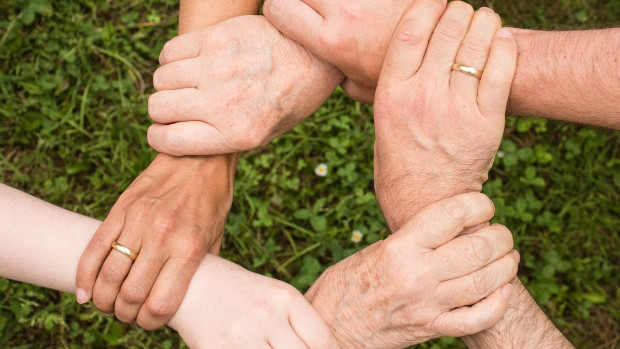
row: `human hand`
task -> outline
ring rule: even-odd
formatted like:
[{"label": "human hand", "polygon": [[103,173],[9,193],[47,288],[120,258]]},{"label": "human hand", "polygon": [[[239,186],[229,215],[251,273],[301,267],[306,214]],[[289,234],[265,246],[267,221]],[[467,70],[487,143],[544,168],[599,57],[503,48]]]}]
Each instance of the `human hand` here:
[{"label": "human hand", "polygon": [[[342,71],[347,77],[342,85],[346,92],[353,98],[369,103],[373,101],[375,88],[377,83],[386,51],[393,33],[403,14],[412,4],[414,0],[364,0],[342,1],[318,0],[266,0],[263,9],[266,18],[287,36],[301,44],[324,61],[332,64]],[[442,12],[446,5],[446,0],[416,0],[418,9],[426,13],[431,11]],[[412,27],[423,23],[411,23]]]},{"label": "human hand", "polygon": [[331,267],[319,278],[305,296],[327,323],[338,341],[345,348],[401,348],[441,336],[460,336],[476,333],[490,327],[500,320],[507,309],[512,287],[508,283],[516,274],[520,255],[513,248],[511,231],[500,225],[487,226],[473,233],[456,237],[464,228],[475,226],[491,219],[494,213],[494,207],[490,199],[479,193],[466,193],[431,204],[421,211],[401,229],[383,241],[374,244]]},{"label": "human hand", "polygon": [[[94,235],[81,256],[77,271],[76,285],[78,302],[84,303],[92,296],[94,305],[104,313],[114,313],[118,319],[124,322],[136,322],[145,329],[154,329],[166,323],[176,311],[184,296],[191,277],[206,253],[218,253],[226,218],[232,202],[232,183],[236,161],[236,157],[204,158],[176,158],[160,154],[152,163],[127,189],[120,197],[107,218]],[[139,255],[135,262],[109,246],[116,241]]]},{"label": "human hand", "polygon": [[[471,6],[463,2],[451,2],[443,15],[439,9],[429,11],[422,1],[416,1],[405,15],[396,32],[386,57],[377,90],[374,111],[376,140],[375,145],[375,190],[388,224],[394,232],[419,209],[439,199],[461,193],[481,190],[503,135],[506,105],[516,65],[517,53],[516,43],[509,30],[501,29],[500,17],[488,8],[474,12]],[[472,76],[451,69],[455,61],[485,71],[480,80]]]},{"label": "human hand", "polygon": [[252,273],[235,264],[215,256],[207,255],[193,277],[186,296],[181,306],[168,325],[177,330],[189,348],[280,348],[286,349],[307,348],[338,348],[335,340],[324,322],[313,308],[295,288],[280,281]]},{"label": "human hand", "polygon": [[211,27],[182,35],[171,40],[165,45],[160,56],[161,67],[154,73],[153,84],[158,91],[149,98],[149,115],[157,124],[151,126],[148,131],[149,144],[157,151],[174,155],[206,155],[239,152],[263,145],[292,128],[314,112],[328,97],[343,78],[336,68],[324,63],[295,42],[285,37],[262,16],[240,16]]}]

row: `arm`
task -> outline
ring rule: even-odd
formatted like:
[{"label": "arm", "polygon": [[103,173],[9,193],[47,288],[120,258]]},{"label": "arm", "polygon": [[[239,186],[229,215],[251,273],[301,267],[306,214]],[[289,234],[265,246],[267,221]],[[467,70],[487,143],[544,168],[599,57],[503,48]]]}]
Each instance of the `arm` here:
[{"label": "arm", "polygon": [[[620,98],[620,77],[617,73],[620,69],[620,51],[616,49],[620,43],[620,28],[610,29],[566,32],[513,29],[520,50],[516,74],[510,97],[509,112],[518,115],[536,115],[544,117],[620,129],[620,109],[616,101]],[[402,15],[413,2],[412,0],[394,0],[388,8],[379,0],[362,0],[343,2],[335,2],[328,0],[267,0],[264,7],[265,16],[287,36],[300,43],[323,60],[337,66],[347,77],[343,86],[354,98],[369,102],[374,101],[374,92],[389,41]],[[433,9],[444,9],[446,0],[425,1],[425,7]],[[413,30],[410,34],[413,43],[418,37],[419,33]]]},{"label": "arm", "polygon": [[[296,289],[282,282],[252,273],[233,263],[212,255],[207,255],[202,260],[190,283],[187,293],[179,309],[167,324],[176,330],[191,348],[232,347],[259,347],[292,348],[334,348],[335,344],[328,329],[318,315]],[[0,236],[3,242],[0,246],[0,276],[62,291],[71,292],[75,289],[75,274],[80,254],[101,222],[60,208],[0,184]]]},{"label": "arm", "polygon": [[570,348],[575,348],[553,324],[540,308],[516,276],[511,283],[513,287],[513,291],[509,301],[509,308],[503,318],[493,327],[485,331],[463,338],[468,348],[481,349],[504,348],[547,348],[551,349]]},{"label": "arm", "polygon": [[620,73],[620,52],[617,48],[620,43],[620,28],[609,29],[574,31],[541,31],[513,29],[519,48],[519,60],[509,102],[508,112],[519,115],[532,115],[555,119],[620,129]]},{"label": "arm", "polygon": [[[121,196],[84,251],[77,270],[76,291],[78,302],[85,303],[92,297],[95,307],[106,313],[114,313],[122,322],[137,322],[147,329],[157,328],[169,320],[180,304],[194,272],[207,252],[218,254],[227,215],[232,202],[233,181],[238,155],[234,154],[211,157],[174,157],[160,153],[152,163],[131,185]],[[180,10],[179,31],[184,32],[208,26],[233,16],[256,13],[259,0],[236,1],[232,4],[225,0],[202,1],[198,0],[182,0]],[[111,243],[117,241],[140,255],[135,263],[123,255],[110,249]]]}]

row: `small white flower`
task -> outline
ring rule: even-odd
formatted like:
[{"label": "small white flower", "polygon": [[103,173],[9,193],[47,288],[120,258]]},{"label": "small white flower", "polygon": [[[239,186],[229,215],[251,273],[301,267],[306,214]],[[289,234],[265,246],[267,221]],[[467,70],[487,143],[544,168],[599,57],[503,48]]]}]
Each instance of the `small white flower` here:
[{"label": "small white flower", "polygon": [[322,163],[315,168],[315,174],[318,176],[322,177],[326,176],[328,172],[328,168],[326,164]]},{"label": "small white flower", "polygon": [[354,230],[352,233],[351,237],[351,241],[357,243],[358,243],[362,240],[364,235],[361,231],[357,230]]},{"label": "small white flower", "polygon": [[502,151],[498,151],[497,153],[497,157],[499,158],[503,158],[505,155],[506,154]]}]

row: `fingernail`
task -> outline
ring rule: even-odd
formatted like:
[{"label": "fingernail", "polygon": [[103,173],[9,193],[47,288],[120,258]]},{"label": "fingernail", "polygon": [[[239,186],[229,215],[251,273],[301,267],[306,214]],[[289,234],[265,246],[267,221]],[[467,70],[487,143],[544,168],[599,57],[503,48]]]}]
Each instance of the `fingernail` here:
[{"label": "fingernail", "polygon": [[507,28],[502,28],[496,33],[497,37],[502,38],[511,38],[512,36],[512,32]]},{"label": "fingernail", "polygon": [[502,287],[501,292],[505,299],[509,299],[511,295],[512,291],[512,285],[510,284],[506,284],[506,285]]},{"label": "fingernail", "polygon": [[520,261],[520,253],[516,250],[512,250],[512,253],[515,258],[516,258],[518,264]]},{"label": "fingernail", "polygon": [[107,317],[111,317],[115,314],[111,313],[102,313],[102,314]]},{"label": "fingernail", "polygon": [[79,304],[83,304],[89,301],[89,297],[87,293],[84,289],[78,288],[76,291],[76,299]]}]

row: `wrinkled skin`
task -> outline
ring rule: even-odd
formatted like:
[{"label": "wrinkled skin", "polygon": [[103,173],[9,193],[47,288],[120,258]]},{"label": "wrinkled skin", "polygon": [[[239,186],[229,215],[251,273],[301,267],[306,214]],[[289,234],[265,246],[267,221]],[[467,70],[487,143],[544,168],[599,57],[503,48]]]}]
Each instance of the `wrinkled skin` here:
[{"label": "wrinkled skin", "polygon": [[[341,1],[319,0],[266,0],[263,9],[265,16],[280,30],[287,36],[300,43],[324,61],[334,65],[346,75],[343,87],[351,97],[366,102],[372,102],[376,86],[387,49],[394,31],[406,10],[411,6],[414,0],[363,0]],[[445,9],[446,0],[434,0],[427,5],[441,10]]]},{"label": "wrinkled skin", "polygon": [[154,85],[158,92],[149,97],[149,114],[156,123],[148,131],[149,144],[158,151],[174,155],[203,155],[229,153],[247,150],[263,145],[295,126],[314,112],[327,98],[342,79],[341,73],[331,66],[322,62],[300,45],[284,36],[262,16],[244,16],[231,19],[211,27],[182,35],[171,40],[165,45],[160,57],[162,65],[154,74]]},{"label": "wrinkled skin", "polygon": [[512,235],[504,226],[494,225],[483,228],[474,233],[456,237],[463,229],[488,221],[494,214],[493,203],[481,193],[469,193],[440,201],[425,208],[400,230],[383,241],[376,243],[333,266],[323,273],[305,296],[329,325],[343,348],[398,348],[412,345],[441,336],[461,336],[476,333],[490,327],[500,320],[507,309],[511,288],[507,283],[516,275],[519,259],[518,253],[512,249]]}]

